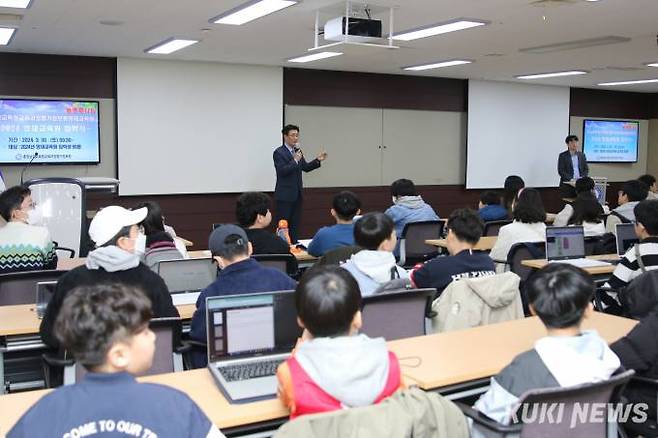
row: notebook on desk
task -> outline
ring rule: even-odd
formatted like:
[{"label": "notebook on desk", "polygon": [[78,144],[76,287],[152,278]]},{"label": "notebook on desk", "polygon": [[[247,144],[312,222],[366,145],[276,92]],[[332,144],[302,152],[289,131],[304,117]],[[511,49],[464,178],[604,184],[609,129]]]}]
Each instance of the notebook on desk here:
[{"label": "notebook on desk", "polygon": [[546,227],[546,255],[548,263],[567,263],[582,268],[606,266],[611,263],[584,258],[586,254],[585,249],[584,230],[582,226],[568,226],[566,227]]},{"label": "notebook on desk", "polygon": [[297,320],[294,296],[294,291],[286,291],[213,297],[208,297],[206,301],[207,344],[208,350],[208,367],[217,384],[230,403],[245,403],[275,397],[277,389],[276,369],[280,363],[287,359],[301,333]]},{"label": "notebook on desk", "polygon": [[635,232],[635,225],[632,223],[620,223],[616,225],[616,236],[617,254],[620,256],[624,256],[627,251],[631,248],[637,243],[639,243],[639,239]]},{"label": "notebook on desk", "polygon": [[214,281],[217,275],[217,268],[212,262],[212,258],[194,258],[192,259],[166,260],[158,262],[158,274],[165,282],[172,297],[172,301],[174,305],[195,304],[201,291]]}]

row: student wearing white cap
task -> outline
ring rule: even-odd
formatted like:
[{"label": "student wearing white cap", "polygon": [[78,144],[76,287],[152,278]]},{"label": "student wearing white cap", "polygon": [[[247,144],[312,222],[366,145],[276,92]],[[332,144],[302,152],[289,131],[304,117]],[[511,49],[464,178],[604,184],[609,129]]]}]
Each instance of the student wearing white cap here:
[{"label": "student wearing white cap", "polygon": [[179,317],[178,311],[173,304],[167,287],[163,280],[140,261],[139,254],[144,252],[145,237],[139,232],[137,224],[144,220],[147,214],[147,208],[142,208],[132,211],[119,206],[109,206],[99,211],[91,222],[89,229],[89,236],[96,246],[88,255],[84,266],[77,267],[64,275],[58,281],[55,293],[48,305],[40,326],[40,335],[44,343],[53,348],[58,348],[59,344],[53,333],[54,323],[65,298],[70,291],[79,286],[113,283],[135,286],[144,291],[151,302],[153,317]]}]

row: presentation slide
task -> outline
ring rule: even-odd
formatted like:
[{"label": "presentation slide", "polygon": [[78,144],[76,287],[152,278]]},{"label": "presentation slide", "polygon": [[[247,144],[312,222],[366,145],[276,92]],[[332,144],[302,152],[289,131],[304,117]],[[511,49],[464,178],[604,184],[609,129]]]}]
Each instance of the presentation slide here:
[{"label": "presentation slide", "polygon": [[585,120],[583,130],[583,151],[585,154],[588,162],[636,162],[638,158],[639,122],[627,121]]},{"label": "presentation slide", "polygon": [[85,164],[100,163],[99,127],[99,103],[90,101],[28,100],[0,100],[0,164],[26,164],[34,157],[33,163],[64,164]]}]

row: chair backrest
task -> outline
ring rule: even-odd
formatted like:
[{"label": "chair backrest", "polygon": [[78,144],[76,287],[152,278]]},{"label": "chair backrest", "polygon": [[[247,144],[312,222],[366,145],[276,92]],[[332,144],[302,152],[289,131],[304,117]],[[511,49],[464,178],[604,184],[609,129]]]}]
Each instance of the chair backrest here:
[{"label": "chair backrest", "polygon": [[318,266],[339,265],[344,262],[350,259],[352,255],[357,253],[363,249],[356,245],[351,246],[344,246],[328,251],[314,264]]},{"label": "chair backrest", "polygon": [[521,282],[525,281],[529,277],[533,270],[533,268],[527,267],[521,264],[523,260],[545,258],[545,242],[523,242],[512,245],[508,253],[507,263],[510,267],[510,270],[516,274],[521,278]]},{"label": "chair backrest", "polygon": [[[182,323],[180,318],[172,317],[152,319],[149,323],[149,327],[156,334],[155,347],[155,351],[151,368],[142,375],[151,375],[175,372],[183,370],[182,361],[182,357],[175,351],[180,344],[180,336]],[[86,375],[87,370],[76,362],[75,367],[75,381],[80,381]],[[63,382],[66,384],[75,383],[70,381]]]},{"label": "chair backrest", "polygon": [[362,298],[362,325],[361,332],[371,337],[383,337],[388,341],[409,337],[420,336],[426,334],[425,317],[429,304],[436,293],[436,289],[409,289],[411,290],[393,291],[372,295]]},{"label": "chair backrest", "polygon": [[36,296],[36,283],[44,281],[56,281],[68,271],[47,270],[42,271],[31,271],[0,274],[0,306],[7,305],[30,304],[34,304]]},{"label": "chair backrest", "polygon": [[512,223],[512,220],[499,220],[495,221],[490,221],[486,222],[484,227],[483,236],[498,236],[499,231],[501,227]]},{"label": "chair backrest", "polygon": [[433,221],[411,222],[406,224],[400,237],[400,265],[404,265],[426,260],[438,255],[437,246],[429,245],[424,241],[431,239],[440,239],[442,235],[444,223],[442,220]]},{"label": "chair backrest", "polygon": [[290,254],[253,254],[251,257],[262,265],[279,270],[289,275],[293,276],[297,274],[297,264],[294,255]]},{"label": "chair backrest", "polygon": [[[531,390],[520,396],[519,407],[515,414],[518,420],[523,422],[521,437],[562,436],[575,437],[608,437],[608,403],[618,401],[621,391],[634,374],[633,369],[618,374],[604,381],[563,388],[548,388]],[[563,408],[562,421],[540,421],[541,410],[555,404]],[[593,415],[591,411],[595,408],[603,411],[604,415]],[[586,406],[587,411],[583,412]]]}]

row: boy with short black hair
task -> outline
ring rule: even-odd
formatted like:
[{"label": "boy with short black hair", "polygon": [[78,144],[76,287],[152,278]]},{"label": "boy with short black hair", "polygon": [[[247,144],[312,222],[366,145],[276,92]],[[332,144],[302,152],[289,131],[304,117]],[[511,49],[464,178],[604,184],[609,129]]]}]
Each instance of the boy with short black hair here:
[{"label": "boy with short black hair", "polygon": [[295,292],[296,305],[299,325],[305,329],[303,338],[292,357],[279,367],[277,374],[279,382],[279,398],[290,409],[291,419],[301,415],[330,411],[348,407],[359,407],[378,403],[404,386],[398,361],[394,353],[388,351],[385,340],[381,338],[372,339],[363,334],[357,334],[361,326],[361,297],[357,282],[344,270],[335,266],[324,266],[311,269],[303,276]]},{"label": "boy with short black hair", "polygon": [[56,335],[64,348],[89,371],[82,381],[74,385],[61,387],[46,395],[24,414],[8,434],[8,438],[59,436],[83,436],[80,431],[93,431],[104,436],[125,436],[128,428],[132,435],[143,437],[224,437],[221,433],[187,395],[168,386],[137,382],[134,376],[145,372],[150,368],[155,350],[155,336],[148,326],[152,314],[150,301],[140,289],[120,284],[99,284],[76,288],[66,297],[55,325]]},{"label": "boy with short black hair", "polygon": [[611,211],[606,222],[606,232],[616,233],[616,224],[623,223],[630,223],[635,221],[634,209],[637,204],[647,198],[648,192],[648,188],[643,182],[636,180],[631,180],[624,182],[621,189],[618,193],[618,207]]},{"label": "boy with short black hair", "polygon": [[494,263],[487,253],[473,250],[482,235],[484,224],[476,212],[469,209],[458,209],[451,214],[447,223],[448,232],[446,240],[449,256],[439,256],[424,264],[420,264],[414,268],[410,276],[413,284],[420,288],[436,288],[438,295],[453,281],[465,278],[475,278],[495,275],[495,268]]},{"label": "boy with short black hair", "polygon": [[409,278],[407,271],[397,265],[393,253],[397,240],[394,224],[391,218],[384,213],[374,212],[363,215],[356,223],[354,229],[355,243],[364,249],[351,257],[342,267],[351,273],[358,282],[362,296],[367,296],[372,294],[383,284],[392,280]]},{"label": "boy with short black hair", "polygon": [[408,223],[439,220],[439,217],[432,207],[424,201],[422,197],[418,194],[413,181],[406,179],[398,179],[391,184],[391,192],[393,205],[384,212],[394,221],[396,234],[401,236],[405,226]]},{"label": "boy with short black hair", "polygon": [[549,335],[538,340],[533,349],[519,355],[497,375],[491,379],[490,388],[476,403],[474,407],[496,421],[507,424],[513,414],[512,410],[522,394],[532,389],[556,387],[567,387],[606,380],[620,367],[620,361],[607,344],[594,330],[581,330],[582,321],[591,315],[593,308],[591,301],[596,288],[591,276],[584,271],[571,265],[558,263],[547,265],[528,280],[527,291],[531,312],[540,318]]},{"label": "boy with short black hair", "polygon": [[332,207],[330,213],[336,221],[335,225],[323,227],[316,233],[308,247],[308,253],[314,256],[319,257],[336,248],[343,246],[349,246],[354,245],[354,229],[353,218],[360,213],[361,202],[353,192],[347,191],[343,191],[334,196]]},{"label": "boy with short black hair", "polygon": [[252,245],[254,254],[290,254],[290,247],[287,242],[268,230],[272,220],[271,207],[271,199],[266,194],[258,192],[248,192],[241,195],[236,202],[236,216],[238,223],[245,231],[249,240]]},{"label": "boy with short black hair", "polygon": [[650,174],[646,174],[639,177],[638,180],[644,183],[648,188],[648,194],[647,199],[658,199],[658,186],[656,178]]},{"label": "boy with short black hair", "polygon": [[508,219],[508,213],[506,208],[502,204],[500,195],[494,191],[486,191],[481,194],[478,206],[479,214],[480,218],[484,221],[495,221]]}]

